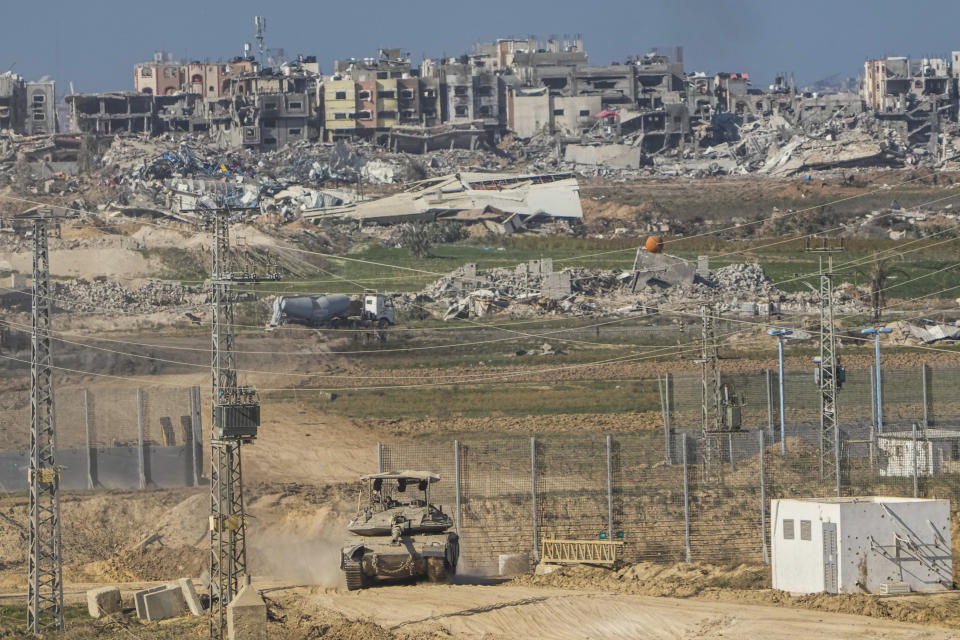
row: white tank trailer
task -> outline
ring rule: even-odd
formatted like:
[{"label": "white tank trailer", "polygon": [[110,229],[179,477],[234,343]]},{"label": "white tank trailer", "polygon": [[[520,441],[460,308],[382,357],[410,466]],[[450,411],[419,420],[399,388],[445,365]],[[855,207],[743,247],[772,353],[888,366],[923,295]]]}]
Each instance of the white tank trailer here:
[{"label": "white tank trailer", "polygon": [[270,330],[287,323],[304,325],[312,327],[375,327],[383,329],[396,323],[395,307],[388,296],[372,291],[366,291],[362,299],[355,300],[344,294],[312,294],[277,297],[274,302],[272,317],[266,328]]}]

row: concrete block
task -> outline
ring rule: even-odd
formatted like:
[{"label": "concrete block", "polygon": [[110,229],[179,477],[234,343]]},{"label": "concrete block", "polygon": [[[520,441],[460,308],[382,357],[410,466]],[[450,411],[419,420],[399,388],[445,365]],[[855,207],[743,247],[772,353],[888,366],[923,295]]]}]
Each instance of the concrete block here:
[{"label": "concrete block", "polygon": [[187,604],[179,584],[167,585],[159,590],[144,595],[144,602],[147,621],[154,621],[181,616],[187,611]]},{"label": "concrete block", "polygon": [[181,578],[178,582],[185,600],[190,611],[195,616],[199,616],[203,615],[203,608],[196,592],[192,579],[188,578]]},{"label": "concrete block", "polygon": [[89,614],[91,617],[96,618],[121,611],[121,594],[118,588],[109,586],[88,590],[86,594]]},{"label": "concrete block", "polygon": [[237,595],[227,606],[227,631],[229,640],[267,640],[267,613],[266,604],[261,597],[258,590],[253,589],[248,575],[245,584]]},{"label": "concrete block", "polygon": [[166,588],[165,586],[161,585],[162,586],[155,587],[140,591],[134,593],[134,597],[137,616],[140,619],[145,619],[147,614],[145,606],[144,597],[148,594],[160,591]]},{"label": "concrete block", "polygon": [[604,145],[578,145],[570,144],[565,147],[565,161],[583,165],[602,166],[623,169],[638,169],[641,165],[643,158],[642,150],[638,147],[614,144]]}]

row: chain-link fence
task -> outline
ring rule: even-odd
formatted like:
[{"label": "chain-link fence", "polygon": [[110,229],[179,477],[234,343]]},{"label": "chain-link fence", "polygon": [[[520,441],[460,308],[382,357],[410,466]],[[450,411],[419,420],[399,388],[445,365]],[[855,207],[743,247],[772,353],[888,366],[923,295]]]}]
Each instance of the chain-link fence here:
[{"label": "chain-link fence", "polygon": [[[960,400],[955,391],[960,385],[960,368],[933,368],[922,364],[912,369],[881,369],[882,418],[884,427],[908,428],[915,420],[925,427],[960,421]],[[728,386],[731,394],[744,399],[742,417],[744,427],[769,429],[779,424],[779,374],[775,369],[746,374],[722,374],[722,383]],[[659,380],[661,404],[665,419],[674,428],[695,427],[700,425],[702,383],[699,373],[668,374]],[[877,424],[875,369],[871,367],[867,369],[846,369],[846,379],[838,393],[839,419],[844,424]],[[784,414],[788,437],[793,427],[819,424],[820,410],[820,393],[812,367],[807,371],[784,371]]]},{"label": "chain-link fence", "polygon": [[[199,484],[202,470],[202,424],[199,387],[187,388],[130,388],[102,389],[64,388],[55,390],[54,417],[56,428],[56,461],[61,470],[61,484],[66,488],[145,488],[149,486],[190,486]],[[26,471],[29,461],[31,410],[30,392],[8,392],[0,396],[0,489],[7,491],[26,489]]]},{"label": "chain-link fence", "polygon": [[[836,479],[830,475],[832,460],[826,460],[822,476],[818,429],[807,425],[790,437],[783,455],[776,430],[756,429],[716,435],[716,446],[708,448],[717,459],[706,461],[708,449],[697,431],[678,431],[665,441],[662,433],[650,431],[621,434],[554,434],[534,437],[470,435],[461,440],[420,439],[409,443],[379,445],[381,470],[425,469],[438,472],[442,478],[432,496],[454,515],[462,542],[463,564],[471,571],[496,572],[500,554],[524,553],[537,559],[543,539],[622,539],[624,561],[664,561],[759,562],[768,560],[768,528],[770,499],[834,496]],[[868,424],[841,429],[841,491],[846,496],[880,495],[950,498],[954,506],[960,495],[960,428],[914,428],[878,433]]]}]

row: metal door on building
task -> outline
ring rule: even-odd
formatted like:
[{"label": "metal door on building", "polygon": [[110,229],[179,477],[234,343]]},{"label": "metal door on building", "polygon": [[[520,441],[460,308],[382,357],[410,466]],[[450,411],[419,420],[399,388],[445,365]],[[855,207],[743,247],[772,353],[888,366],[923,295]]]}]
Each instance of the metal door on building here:
[{"label": "metal door on building", "polygon": [[823,543],[824,590],[824,592],[835,594],[838,593],[838,567],[837,544],[837,527],[836,523],[822,523]]}]

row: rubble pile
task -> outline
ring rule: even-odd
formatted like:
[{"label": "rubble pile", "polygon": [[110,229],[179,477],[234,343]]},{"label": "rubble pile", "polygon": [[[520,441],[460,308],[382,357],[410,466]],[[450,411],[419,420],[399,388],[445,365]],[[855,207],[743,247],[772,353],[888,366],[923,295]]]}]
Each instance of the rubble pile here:
[{"label": "rubble pile", "polygon": [[190,307],[206,303],[209,296],[203,287],[191,287],[163,281],[149,281],[139,287],[131,289],[116,282],[99,279],[93,282],[83,279],[54,282],[54,296],[56,306],[68,311],[86,312],[146,313],[183,307]]},{"label": "rubble pile", "polygon": [[[496,268],[478,273],[475,265],[467,265],[428,285],[420,294],[403,296],[398,303],[399,307],[423,305],[446,319],[458,317],[478,317],[503,311],[518,316],[543,314],[560,311],[578,315],[606,315],[628,312],[654,312],[681,308],[698,301],[720,301],[722,310],[753,315],[765,315],[777,311],[782,303],[808,306],[803,296],[788,296],[776,288],[759,264],[734,264],[706,273],[693,275],[688,280],[674,280],[671,274],[664,272],[661,277],[650,277],[650,272],[642,267],[637,270],[592,270],[584,268],[569,268],[554,272],[549,258],[518,265],[514,268]],[[677,258],[669,257],[671,261],[684,262]]]},{"label": "rubble pile", "polygon": [[762,267],[756,263],[739,263],[720,268],[712,272],[712,280],[714,286],[725,292],[735,292],[741,295],[758,298],[777,298],[781,293],[771,281]]}]

